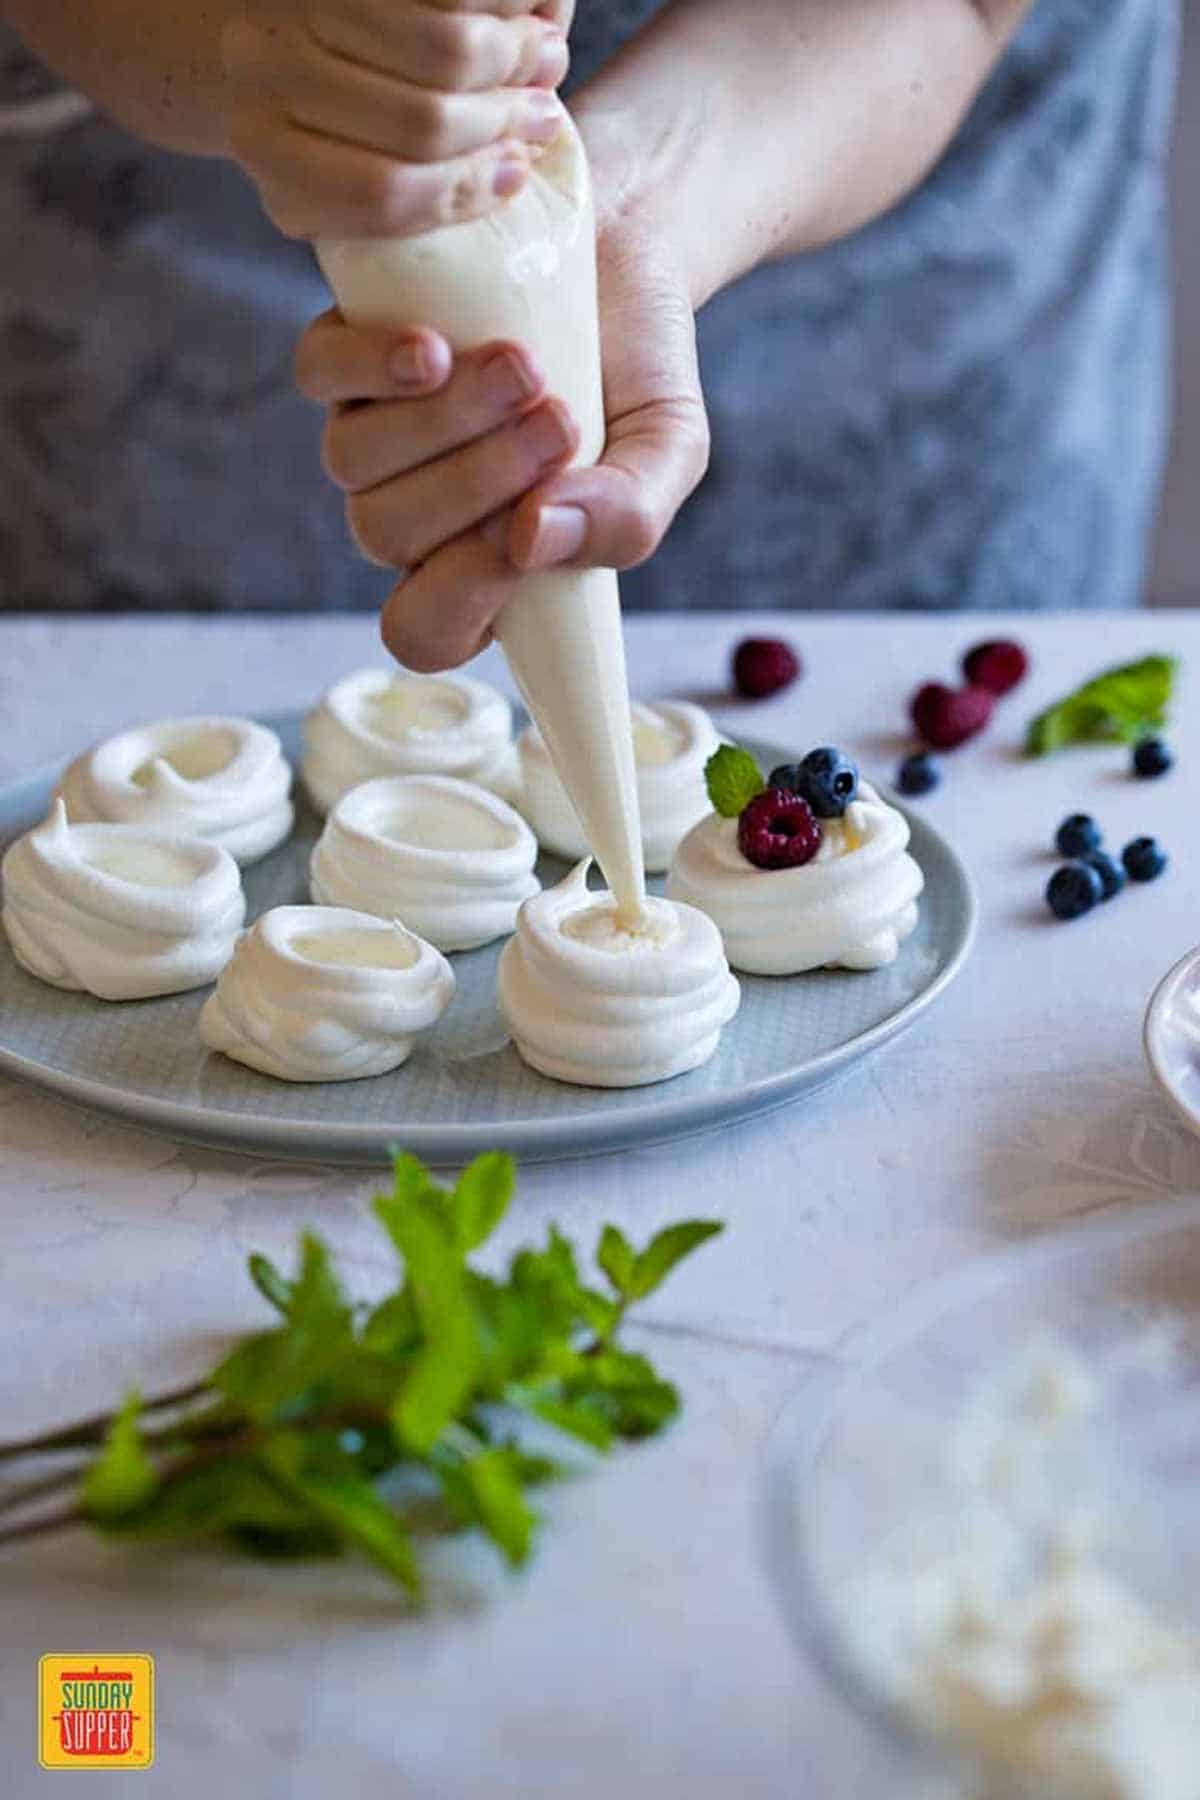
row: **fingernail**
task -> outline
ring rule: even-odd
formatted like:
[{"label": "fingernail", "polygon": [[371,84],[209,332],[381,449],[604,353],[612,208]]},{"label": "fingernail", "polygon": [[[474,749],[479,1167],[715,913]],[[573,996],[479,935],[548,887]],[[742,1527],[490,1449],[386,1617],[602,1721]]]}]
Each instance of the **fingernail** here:
[{"label": "fingernail", "polygon": [[520,125],[520,135],[527,141],[541,145],[548,145],[557,137],[563,126],[564,112],[557,98],[553,93],[535,93],[525,103]]},{"label": "fingernail", "polygon": [[494,194],[501,198],[510,198],[518,193],[524,185],[528,174],[528,164],[524,159],[507,158],[498,165],[492,184]]},{"label": "fingernail", "polygon": [[482,374],[485,392],[489,400],[497,407],[503,409],[511,408],[532,397],[538,390],[539,384],[523,359],[507,351],[502,351],[489,358],[483,367]]},{"label": "fingernail", "polygon": [[538,408],[519,424],[518,428],[533,456],[542,464],[550,464],[560,459],[573,445],[573,434],[567,419],[558,408],[544,405]]},{"label": "fingernail", "polygon": [[585,542],[588,525],[587,515],[580,507],[572,505],[548,505],[539,508],[535,533],[529,556],[530,564],[537,567],[547,567],[569,561],[581,551]]},{"label": "fingernail", "polygon": [[569,65],[569,53],[565,36],[554,27],[546,31],[539,50],[532,77],[532,85],[544,87],[555,87],[563,80]]},{"label": "fingernail", "polygon": [[430,379],[432,368],[427,346],[420,339],[398,344],[392,351],[389,358],[389,372],[392,380],[400,387],[422,385]]}]

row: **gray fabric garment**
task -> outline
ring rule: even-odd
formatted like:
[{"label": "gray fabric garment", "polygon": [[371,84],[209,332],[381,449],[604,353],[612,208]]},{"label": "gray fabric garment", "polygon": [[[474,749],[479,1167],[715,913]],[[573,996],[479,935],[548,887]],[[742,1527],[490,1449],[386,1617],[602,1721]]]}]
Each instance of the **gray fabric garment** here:
[{"label": "gray fabric garment", "polygon": [[[1177,0],[1041,0],[941,163],[917,193],[883,220],[823,253],[756,272],[705,309],[699,338],[715,439],[711,472],[654,561],[622,579],[627,605],[655,607],[1122,607],[1138,598],[1165,437],[1166,307],[1164,168],[1177,46]],[[327,298],[308,251],[276,237],[237,170],[156,150],[75,107],[0,26],[0,238],[11,247],[0,289],[0,605],[66,608],[374,608],[388,582],[356,557],[318,459],[319,416],[291,387],[293,341]],[[581,79],[654,10],[655,0],[579,0],[572,78]]]}]

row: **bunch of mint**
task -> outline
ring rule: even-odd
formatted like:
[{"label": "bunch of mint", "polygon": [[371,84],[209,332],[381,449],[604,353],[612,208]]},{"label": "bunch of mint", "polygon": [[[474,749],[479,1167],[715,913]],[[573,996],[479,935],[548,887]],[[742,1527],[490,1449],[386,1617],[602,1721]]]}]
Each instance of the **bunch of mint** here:
[{"label": "bunch of mint", "polygon": [[347,1297],[324,1242],[304,1235],[296,1274],[288,1278],[263,1255],[249,1258],[250,1276],[279,1317],[274,1327],[240,1339],[199,1385],[145,1404],[131,1394],[116,1413],[0,1449],[0,1461],[55,1454],[87,1457],[85,1464],[0,1495],[0,1509],[11,1514],[56,1491],[74,1494],[68,1509],[0,1529],[0,1542],[85,1522],[134,1540],[220,1536],[263,1556],[305,1556],[358,1550],[416,1596],[421,1582],[413,1535],[416,1520],[480,1529],[514,1566],[528,1555],[536,1522],[528,1491],[563,1471],[559,1461],[522,1441],[522,1425],[531,1420],[599,1451],[660,1431],[679,1411],[679,1395],[646,1358],[618,1344],[627,1309],[653,1292],[681,1260],[722,1227],[694,1220],[666,1228],[638,1253],[615,1226],[605,1226],[596,1254],[603,1286],[583,1278],[572,1245],[553,1226],[543,1247],[518,1250],[501,1279],[482,1272],[470,1258],[497,1228],[512,1198],[516,1171],[509,1156],[493,1152],[474,1161],[451,1191],[438,1185],[417,1158],[396,1154],[391,1192],[374,1197],[374,1210],[403,1264],[396,1290],[369,1307]]},{"label": "bunch of mint", "polygon": [[1177,668],[1177,659],[1163,655],[1149,655],[1133,662],[1103,671],[1034,718],[1027,729],[1026,750],[1029,755],[1044,755],[1071,744],[1099,742],[1132,742],[1165,726]]}]

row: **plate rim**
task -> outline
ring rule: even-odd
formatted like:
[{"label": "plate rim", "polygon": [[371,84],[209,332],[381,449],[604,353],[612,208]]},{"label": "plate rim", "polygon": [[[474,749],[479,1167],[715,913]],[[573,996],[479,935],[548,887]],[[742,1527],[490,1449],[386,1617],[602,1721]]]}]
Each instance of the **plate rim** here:
[{"label": "plate rim", "polygon": [[1200,1136],[1200,1114],[1186,1105],[1167,1071],[1163,1042],[1169,1028],[1168,1020],[1180,993],[1188,983],[1188,979],[1200,971],[1200,946],[1195,946],[1175,962],[1155,987],[1145,1012],[1142,1030],[1143,1049],[1153,1079],[1178,1116],[1192,1133]]},{"label": "plate rim", "polygon": [[[911,811],[889,787],[871,783],[903,815],[923,848],[942,859],[957,889],[962,918],[957,943],[932,980],[894,1012],[839,1045],[790,1068],[728,1089],[722,1093],[662,1099],[653,1107],[616,1115],[577,1115],[521,1122],[509,1147],[524,1162],[569,1160],[702,1135],[736,1119],[758,1117],[835,1080],[840,1073],[906,1031],[957,979],[975,947],[980,915],[978,896],[968,868],[949,840],[925,819]],[[382,1167],[388,1153],[377,1134],[361,1126],[314,1120],[283,1120],[245,1112],[231,1118],[204,1106],[109,1086],[89,1076],[53,1069],[0,1043],[0,1071],[92,1112],[143,1129],[219,1150],[303,1162],[343,1161]],[[435,1166],[455,1166],[496,1145],[504,1135],[497,1123],[424,1124],[404,1128],[404,1145]],[[60,758],[0,787],[0,811],[39,803],[38,796],[53,785],[72,759]],[[306,711],[298,707],[248,715],[269,729],[294,731]],[[744,739],[749,749],[784,754],[779,747],[749,734]]]}]

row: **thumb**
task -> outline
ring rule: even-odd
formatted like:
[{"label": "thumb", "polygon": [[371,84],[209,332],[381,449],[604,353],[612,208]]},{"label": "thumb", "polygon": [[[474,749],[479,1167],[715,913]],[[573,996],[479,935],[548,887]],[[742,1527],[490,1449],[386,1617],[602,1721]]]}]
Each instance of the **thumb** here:
[{"label": "thumb", "polygon": [[508,556],[516,568],[529,571],[567,564],[628,569],[646,561],[657,550],[681,505],[703,477],[708,457],[708,429],[703,403],[698,399],[651,402],[636,415],[614,426],[602,461],[591,469],[571,470],[527,496],[515,510],[507,541]]},{"label": "thumb", "polygon": [[702,478],[708,463],[709,431],[698,371],[693,310],[677,282],[662,279],[662,271],[625,264],[600,277],[608,437],[602,460],[592,468],[567,468],[531,490],[514,510],[505,549],[516,569],[533,570],[565,565],[629,568],[647,560],[659,546],[680,507]]}]

